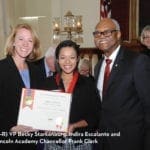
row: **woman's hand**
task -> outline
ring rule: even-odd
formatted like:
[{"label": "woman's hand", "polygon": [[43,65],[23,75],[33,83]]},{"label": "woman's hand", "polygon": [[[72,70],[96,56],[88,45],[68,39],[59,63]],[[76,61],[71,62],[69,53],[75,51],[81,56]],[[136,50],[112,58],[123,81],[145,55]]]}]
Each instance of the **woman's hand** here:
[{"label": "woman's hand", "polygon": [[83,128],[88,126],[88,123],[84,120],[80,120],[82,121],[79,121],[69,125],[68,129],[68,133],[73,133],[76,128]]},{"label": "woman's hand", "polygon": [[39,131],[37,129],[33,129],[32,127],[22,125],[18,125],[13,127],[9,130],[11,131],[14,132],[32,132]]},{"label": "woman's hand", "polygon": [[76,127],[75,122],[74,124],[70,124],[68,128],[68,133],[73,133],[73,131],[74,131]]}]

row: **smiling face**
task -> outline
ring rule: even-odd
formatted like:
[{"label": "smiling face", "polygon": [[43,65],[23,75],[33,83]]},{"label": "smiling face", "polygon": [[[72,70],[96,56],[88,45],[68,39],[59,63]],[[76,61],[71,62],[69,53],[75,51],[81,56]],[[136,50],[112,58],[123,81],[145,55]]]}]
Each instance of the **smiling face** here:
[{"label": "smiling face", "polygon": [[143,45],[145,45],[149,50],[150,48],[150,31],[145,31],[143,34],[142,40],[141,41]]},{"label": "smiling face", "polygon": [[114,23],[111,19],[107,18],[108,19],[104,19],[100,21],[97,25],[95,29],[94,40],[95,44],[99,49],[103,51],[106,56],[110,56],[115,49],[116,49],[120,42],[120,39],[121,35],[120,31],[116,29],[116,25]]},{"label": "smiling face", "polygon": [[24,28],[20,28],[22,29],[18,29],[18,30],[15,37],[14,44],[13,44],[15,48],[14,53],[14,57],[22,58],[24,59],[32,52],[34,43],[33,40],[32,36],[30,31]]},{"label": "smiling face", "polygon": [[59,56],[57,62],[58,60],[59,65],[62,70],[62,73],[65,74],[73,74],[74,70],[76,69],[78,60],[76,51],[75,50],[73,47],[64,47],[60,49],[60,51]]}]

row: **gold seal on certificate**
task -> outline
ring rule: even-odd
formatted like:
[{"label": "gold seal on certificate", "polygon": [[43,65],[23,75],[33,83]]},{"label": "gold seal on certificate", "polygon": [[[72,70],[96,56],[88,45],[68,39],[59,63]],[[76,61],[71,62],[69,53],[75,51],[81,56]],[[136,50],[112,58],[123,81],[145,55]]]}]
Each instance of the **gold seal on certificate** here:
[{"label": "gold seal on certificate", "polygon": [[67,132],[68,125],[69,119],[70,110],[70,106],[72,98],[72,95],[69,93],[65,93],[57,91],[58,92],[44,90],[30,89],[23,88],[22,91],[22,93],[20,105],[18,120],[18,125],[23,125],[30,126],[36,129],[43,130],[47,130],[61,132]]}]

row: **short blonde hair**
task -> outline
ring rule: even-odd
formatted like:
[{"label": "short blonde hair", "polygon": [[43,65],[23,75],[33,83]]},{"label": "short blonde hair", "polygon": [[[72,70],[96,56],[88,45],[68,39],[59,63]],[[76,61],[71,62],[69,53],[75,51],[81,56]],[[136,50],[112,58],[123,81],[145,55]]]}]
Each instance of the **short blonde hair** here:
[{"label": "short blonde hair", "polygon": [[33,28],[28,24],[26,23],[21,24],[15,25],[17,26],[13,28],[10,34],[7,39],[5,46],[5,49],[6,55],[13,55],[14,53],[14,43],[16,35],[19,29],[20,29],[24,28],[30,31],[33,39],[33,49],[32,51],[26,59],[30,61],[36,60],[40,55],[41,54],[40,47],[40,41],[37,34]]},{"label": "short blonde hair", "polygon": [[144,37],[145,37],[148,32],[150,35],[150,25],[146,25],[143,29],[141,33],[140,39],[142,44],[143,44]]},{"label": "short blonde hair", "polygon": [[90,71],[90,69],[91,65],[89,60],[85,58],[81,59],[80,60],[78,66],[79,71],[81,70],[79,69],[83,66],[87,67]]}]

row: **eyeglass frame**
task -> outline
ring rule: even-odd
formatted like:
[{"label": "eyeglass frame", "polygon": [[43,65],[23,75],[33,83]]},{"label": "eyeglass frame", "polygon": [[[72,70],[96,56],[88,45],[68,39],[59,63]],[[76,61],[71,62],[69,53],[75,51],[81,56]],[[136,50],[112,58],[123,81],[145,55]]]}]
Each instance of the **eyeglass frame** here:
[{"label": "eyeglass frame", "polygon": [[145,40],[150,39],[150,36],[144,36],[142,37],[144,41]]},{"label": "eyeglass frame", "polygon": [[93,36],[96,38],[101,36],[102,35],[105,37],[110,37],[114,31],[115,32],[119,31],[120,30],[112,29],[114,30],[106,30],[102,32],[98,31],[95,31],[93,32]]}]

